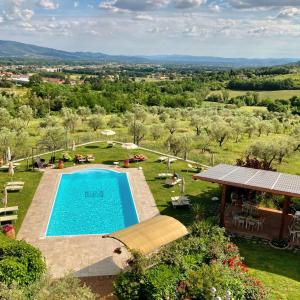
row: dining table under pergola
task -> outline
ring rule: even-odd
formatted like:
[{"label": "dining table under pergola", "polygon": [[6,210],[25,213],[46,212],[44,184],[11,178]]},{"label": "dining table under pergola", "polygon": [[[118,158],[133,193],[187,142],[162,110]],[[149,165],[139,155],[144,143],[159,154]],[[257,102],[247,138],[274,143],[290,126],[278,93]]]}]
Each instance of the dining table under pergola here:
[{"label": "dining table under pergola", "polygon": [[225,221],[225,214],[226,202],[228,198],[228,193],[231,188],[240,188],[260,192],[271,193],[271,194],[283,196],[284,200],[281,218],[280,229],[278,234],[280,239],[283,238],[284,231],[287,225],[290,205],[292,198],[300,198],[300,176],[285,173],[269,171],[224,164],[220,164],[207,170],[207,171],[197,174],[193,176],[195,180],[201,180],[219,184],[221,186],[222,192],[220,208],[220,225],[224,227]]}]

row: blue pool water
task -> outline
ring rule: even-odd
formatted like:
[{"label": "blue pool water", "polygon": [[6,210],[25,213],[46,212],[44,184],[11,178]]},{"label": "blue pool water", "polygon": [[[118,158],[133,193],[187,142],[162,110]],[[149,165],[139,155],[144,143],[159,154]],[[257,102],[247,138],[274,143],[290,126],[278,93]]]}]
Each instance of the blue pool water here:
[{"label": "blue pool water", "polygon": [[84,235],[91,234],[107,234],[127,227],[138,223],[138,219],[128,180],[126,173],[120,173],[112,171],[99,169],[90,169],[86,170],[62,175],[50,218],[46,234],[47,237],[56,236]]}]

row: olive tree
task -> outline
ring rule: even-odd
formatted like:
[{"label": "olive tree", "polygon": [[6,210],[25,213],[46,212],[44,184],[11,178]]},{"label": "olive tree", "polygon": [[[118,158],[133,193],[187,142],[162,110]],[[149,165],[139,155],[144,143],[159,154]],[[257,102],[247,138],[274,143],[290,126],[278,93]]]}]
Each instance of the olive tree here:
[{"label": "olive tree", "polygon": [[147,133],[147,128],[141,121],[138,121],[131,123],[129,127],[129,132],[133,137],[133,143],[135,143],[137,145],[141,144],[140,143],[145,137]]},{"label": "olive tree", "polygon": [[19,107],[18,112],[18,117],[22,120],[23,120],[27,128],[27,125],[28,127],[30,121],[32,120],[33,116],[33,111],[31,107],[27,105],[23,105]]},{"label": "olive tree", "polygon": [[172,119],[173,120],[168,120],[165,125],[166,129],[169,130],[170,134],[173,135],[176,131],[178,128],[178,123],[177,121]]},{"label": "olive tree", "polygon": [[225,142],[230,138],[232,134],[232,130],[230,126],[224,121],[216,121],[218,122],[214,122],[209,129],[209,136],[219,144],[219,147],[222,147]]},{"label": "olive tree", "polygon": [[157,140],[163,135],[164,131],[164,127],[160,124],[155,124],[150,127],[150,131],[151,135],[154,140]]},{"label": "olive tree", "polygon": [[104,126],[104,122],[101,116],[99,115],[94,115],[88,120],[88,124],[90,128],[91,127],[94,131],[96,131],[100,128]]}]

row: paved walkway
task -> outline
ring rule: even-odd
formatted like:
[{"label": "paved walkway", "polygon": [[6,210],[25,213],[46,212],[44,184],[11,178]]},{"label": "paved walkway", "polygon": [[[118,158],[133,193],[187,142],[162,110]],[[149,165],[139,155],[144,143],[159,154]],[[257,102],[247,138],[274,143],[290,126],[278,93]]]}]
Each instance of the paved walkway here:
[{"label": "paved walkway", "polygon": [[112,239],[102,239],[101,235],[66,237],[45,237],[47,226],[61,173],[68,173],[83,169],[94,168],[112,169],[121,172],[127,172],[133,196],[140,221],[146,220],[159,214],[155,201],[144,176],[143,171],[135,168],[125,169],[98,164],[89,164],[71,167],[63,170],[51,169],[46,169],[34,196],[33,200],[18,234],[18,239],[23,239],[37,247],[41,250],[46,259],[47,264],[51,274],[56,278],[60,277],[71,271],[75,272],[75,276],[82,277],[112,275],[117,274],[124,265],[125,260],[129,257],[127,251],[123,251],[121,255],[113,254],[114,249],[121,246],[119,242]]}]

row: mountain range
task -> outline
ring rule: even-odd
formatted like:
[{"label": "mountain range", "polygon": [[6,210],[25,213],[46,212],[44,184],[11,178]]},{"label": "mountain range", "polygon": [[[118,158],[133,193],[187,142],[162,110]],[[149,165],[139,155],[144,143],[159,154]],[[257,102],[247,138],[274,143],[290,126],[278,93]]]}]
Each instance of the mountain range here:
[{"label": "mountain range", "polygon": [[91,62],[100,63],[108,62],[131,63],[165,64],[178,64],[199,65],[207,67],[257,67],[281,65],[293,63],[299,61],[299,59],[293,58],[228,58],[221,57],[201,56],[179,55],[164,55],[142,56],[111,55],[102,53],[90,52],[72,52],[37,46],[13,41],[6,41],[0,40],[0,58],[19,59],[33,59],[41,60]]}]

